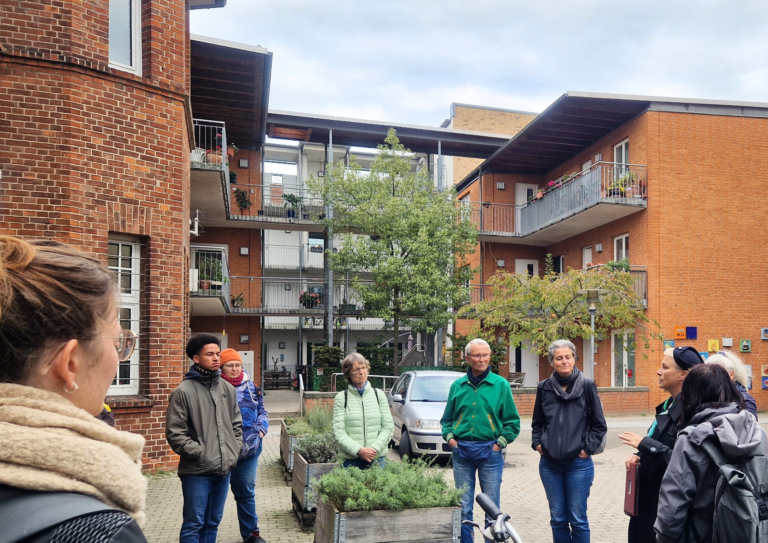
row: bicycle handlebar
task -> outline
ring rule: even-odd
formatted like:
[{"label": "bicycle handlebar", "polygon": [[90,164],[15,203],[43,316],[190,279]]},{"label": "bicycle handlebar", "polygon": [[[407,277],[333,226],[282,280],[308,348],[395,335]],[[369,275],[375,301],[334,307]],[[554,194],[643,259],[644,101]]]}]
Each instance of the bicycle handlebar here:
[{"label": "bicycle handlebar", "polygon": [[501,511],[485,493],[481,493],[476,496],[476,501],[486,513],[490,517],[494,519],[498,518],[502,513]]}]

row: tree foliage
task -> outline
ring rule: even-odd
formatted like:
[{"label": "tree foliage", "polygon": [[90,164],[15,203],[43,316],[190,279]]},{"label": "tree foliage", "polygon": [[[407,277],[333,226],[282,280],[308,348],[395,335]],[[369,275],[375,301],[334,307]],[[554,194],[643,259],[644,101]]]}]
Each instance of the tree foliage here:
[{"label": "tree foliage", "polygon": [[[465,349],[470,340],[477,336],[458,334],[449,336],[452,341],[452,346],[446,350],[451,354],[451,360],[454,366],[461,366],[463,370],[468,368],[468,363],[464,355]],[[489,364],[493,373],[498,373],[498,366],[507,362],[507,347],[498,343],[497,341],[492,338],[487,340],[491,348],[491,355]]]},{"label": "tree foliage", "polygon": [[476,319],[475,332],[487,339],[496,337],[500,333],[507,335],[508,343],[513,349],[524,340],[530,340],[533,347],[539,355],[545,355],[549,344],[558,339],[589,339],[592,334],[586,297],[576,291],[588,289],[605,289],[609,293],[601,295],[595,319],[596,334],[609,333],[611,329],[637,329],[635,342],[640,341],[648,348],[650,339],[663,339],[658,322],[652,321],[650,329],[644,325],[650,322],[644,312],[643,306],[634,289],[634,279],[631,274],[619,268],[613,269],[571,270],[557,275],[548,267],[544,276],[503,273],[497,273],[489,279],[492,294],[488,299],[472,305],[463,307],[459,312],[459,317]]},{"label": "tree foliage", "polygon": [[[342,242],[338,252],[326,254],[334,271],[349,275],[363,304],[363,315],[392,321],[396,338],[401,325],[405,323],[412,328],[432,332],[455,319],[451,309],[467,298],[468,290],[464,285],[471,279],[472,271],[466,264],[466,256],[475,250],[477,232],[463,209],[455,204],[455,191],[436,192],[428,169],[413,167],[412,154],[398,140],[394,130],[390,130],[384,145],[380,146],[369,172],[363,171],[353,158],[348,167],[341,163],[331,165],[323,178],[310,178],[308,184],[311,191],[321,196],[333,210],[333,214],[322,221]],[[398,353],[394,350],[392,371],[396,374]],[[373,280],[369,283],[360,281],[368,276]]]}]

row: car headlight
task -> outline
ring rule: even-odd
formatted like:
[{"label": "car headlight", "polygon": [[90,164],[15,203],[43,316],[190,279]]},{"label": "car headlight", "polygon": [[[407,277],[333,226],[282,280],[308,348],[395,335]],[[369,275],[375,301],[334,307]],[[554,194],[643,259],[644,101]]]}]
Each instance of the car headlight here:
[{"label": "car headlight", "polygon": [[440,420],[420,419],[415,421],[415,428],[427,430],[440,430],[441,428]]}]

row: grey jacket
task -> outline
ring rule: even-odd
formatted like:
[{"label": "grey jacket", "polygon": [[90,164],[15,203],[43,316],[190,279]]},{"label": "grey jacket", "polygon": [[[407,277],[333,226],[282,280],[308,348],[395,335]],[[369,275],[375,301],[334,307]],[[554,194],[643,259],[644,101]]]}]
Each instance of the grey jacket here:
[{"label": "grey jacket", "polygon": [[173,451],[181,456],[178,471],[179,476],[188,475],[226,475],[236,464],[243,444],[242,431],[242,419],[235,388],[217,375],[213,378],[199,374],[194,367],[186,374],[182,382],[170,396],[166,419],[166,438]]},{"label": "grey jacket", "polygon": [[753,416],[746,411],[737,412],[737,407],[735,403],[722,408],[708,408],[696,414],[689,425],[694,426],[688,435],[681,433],[677,438],[669,465],[662,480],[656,521],[654,527],[658,543],[686,542],[711,542],[715,490],[719,475],[719,467],[713,463],[700,445],[706,439],[717,439],[726,457],[735,461],[768,452],[768,438]]}]

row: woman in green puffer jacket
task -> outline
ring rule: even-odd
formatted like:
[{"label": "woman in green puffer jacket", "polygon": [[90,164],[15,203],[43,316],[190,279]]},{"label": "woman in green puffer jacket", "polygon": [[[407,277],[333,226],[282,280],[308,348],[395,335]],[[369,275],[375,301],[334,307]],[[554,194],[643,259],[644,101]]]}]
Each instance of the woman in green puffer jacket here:
[{"label": "woman in green puffer jacket", "polygon": [[367,380],[370,367],[368,360],[358,353],[352,353],[342,361],[342,370],[349,385],[347,389],[337,394],[334,400],[333,433],[339,445],[344,467],[357,467],[361,469],[368,469],[376,459],[382,465],[393,433],[394,424],[384,392],[373,388]]}]

